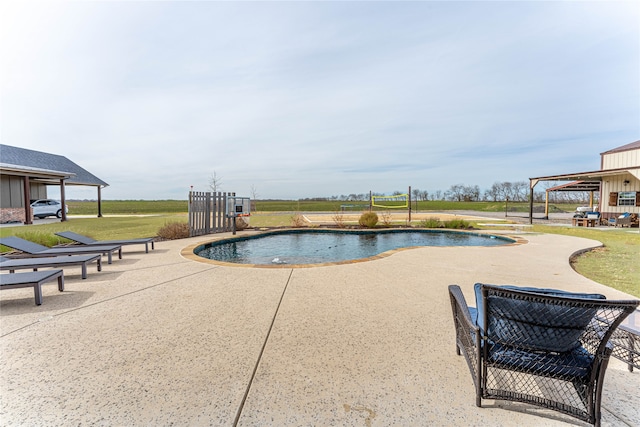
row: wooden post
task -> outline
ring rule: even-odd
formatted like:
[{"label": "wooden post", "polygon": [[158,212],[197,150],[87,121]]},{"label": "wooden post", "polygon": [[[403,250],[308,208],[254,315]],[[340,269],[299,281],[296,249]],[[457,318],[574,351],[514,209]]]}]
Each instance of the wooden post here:
[{"label": "wooden post", "polygon": [[530,189],[529,218],[529,224],[533,224],[533,204],[534,188],[535,184],[533,184],[530,180]]},{"label": "wooden post", "polygon": [[549,192],[547,189],[545,192],[545,219],[548,219],[549,217]]},{"label": "wooden post", "polygon": [[411,222],[411,186],[409,186],[408,189],[408,207],[409,205],[408,213],[408,217],[409,225]]},{"label": "wooden post", "polygon": [[[205,194],[204,209],[204,222],[205,234],[209,234],[211,230],[211,209],[212,195],[210,192],[206,192]],[[215,199],[215,194],[213,196]]]}]

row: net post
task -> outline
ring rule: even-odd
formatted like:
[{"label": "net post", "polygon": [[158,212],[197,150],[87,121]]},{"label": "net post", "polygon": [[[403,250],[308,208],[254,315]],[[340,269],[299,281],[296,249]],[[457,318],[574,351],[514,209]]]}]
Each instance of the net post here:
[{"label": "net post", "polygon": [[408,217],[409,225],[411,222],[411,186],[409,186],[408,189]]}]

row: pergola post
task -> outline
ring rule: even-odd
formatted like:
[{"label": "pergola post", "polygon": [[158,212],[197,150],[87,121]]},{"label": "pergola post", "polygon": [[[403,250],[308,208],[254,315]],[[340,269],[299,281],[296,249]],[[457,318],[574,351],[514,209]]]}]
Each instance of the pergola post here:
[{"label": "pergola post", "polygon": [[534,189],[535,185],[540,181],[537,179],[530,178],[530,182],[529,213],[529,224],[533,224],[533,207]]},{"label": "pergola post", "polygon": [[548,219],[549,217],[549,190],[545,191],[545,215],[544,219]]}]

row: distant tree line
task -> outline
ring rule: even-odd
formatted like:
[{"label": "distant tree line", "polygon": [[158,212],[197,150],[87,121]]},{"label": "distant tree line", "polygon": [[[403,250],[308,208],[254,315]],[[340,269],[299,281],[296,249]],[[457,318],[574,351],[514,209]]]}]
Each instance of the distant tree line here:
[{"label": "distant tree line", "polygon": [[[525,181],[515,182],[495,182],[490,188],[483,191],[476,185],[455,184],[445,191],[440,190],[429,192],[415,188],[411,192],[412,201],[450,201],[469,202],[478,201],[501,202],[508,200],[514,202],[529,202],[529,183]],[[557,203],[587,203],[589,199],[589,192],[569,192],[550,192],[550,202]],[[329,201],[361,202],[369,200],[369,193],[352,194],[327,197],[307,198],[301,200],[318,201]],[[534,203],[545,203],[545,190],[558,184],[548,181],[545,188],[534,192]],[[407,193],[400,191],[394,191],[391,195],[397,195]],[[384,195],[383,193],[371,193],[375,196]]]}]

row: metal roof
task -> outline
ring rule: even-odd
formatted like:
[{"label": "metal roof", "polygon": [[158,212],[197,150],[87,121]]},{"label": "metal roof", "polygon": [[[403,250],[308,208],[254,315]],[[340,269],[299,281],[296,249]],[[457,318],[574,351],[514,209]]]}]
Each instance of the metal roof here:
[{"label": "metal roof", "polygon": [[0,162],[0,169],[3,174],[25,176],[23,175],[28,175],[32,178],[55,179],[67,179],[75,175],[75,174],[68,172],[45,169],[9,164]]},{"label": "metal roof", "polygon": [[63,156],[1,144],[0,145],[0,169],[5,173],[16,173],[27,174],[45,179],[65,179],[66,184],[78,185],[97,186],[107,187],[108,184],[85,169]]},{"label": "metal roof", "polygon": [[619,152],[627,151],[631,150],[638,149],[640,148],[640,140],[633,142],[601,153],[601,155]]},{"label": "metal roof", "polygon": [[535,184],[540,181],[563,181],[569,180],[592,181],[602,181],[603,177],[620,175],[626,172],[636,171],[640,171],[640,166],[634,166],[636,167],[631,167],[582,172],[559,175],[539,177],[529,178],[532,184],[535,180]]},{"label": "metal roof", "polygon": [[600,191],[600,187],[601,181],[574,181],[572,182],[552,187],[547,189],[546,191]]}]

